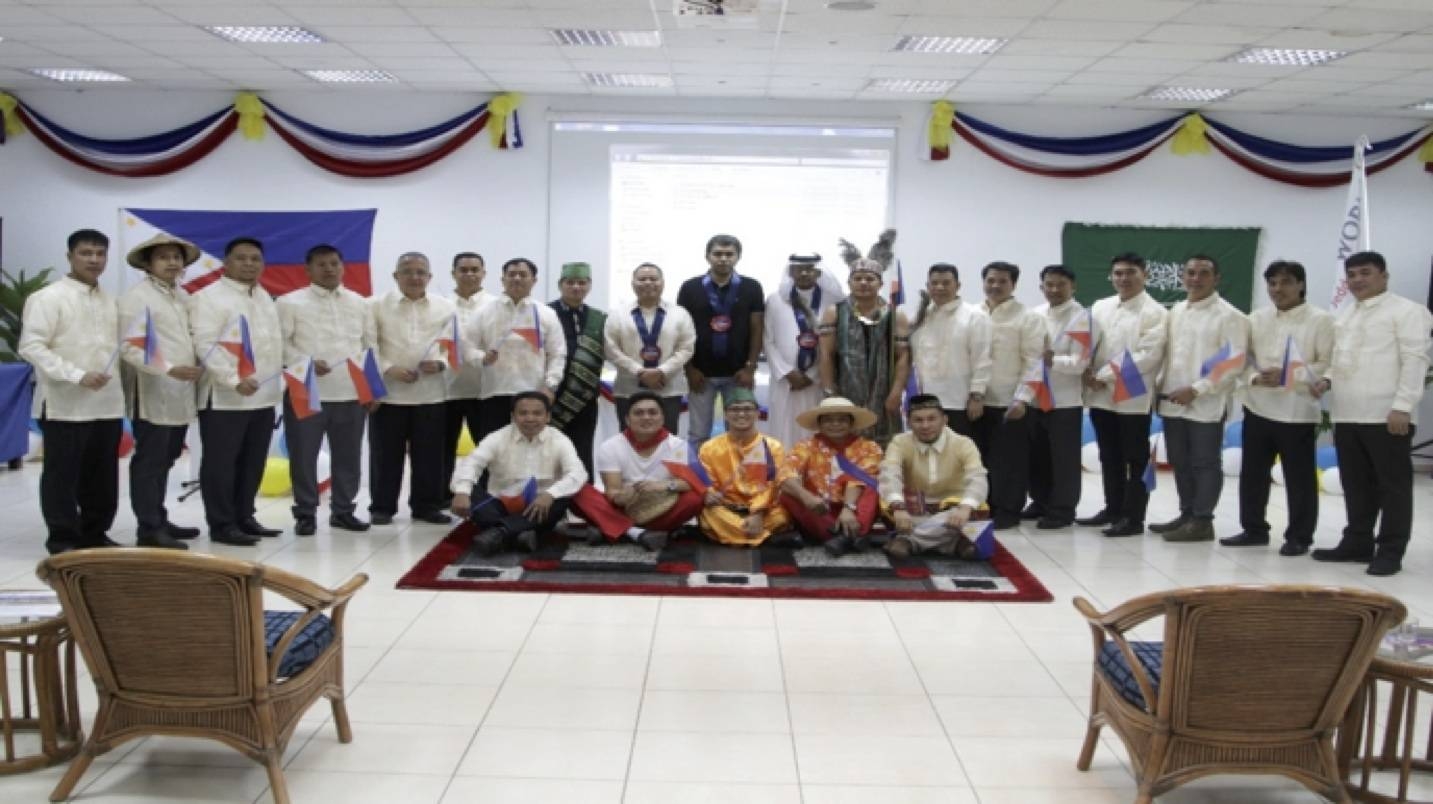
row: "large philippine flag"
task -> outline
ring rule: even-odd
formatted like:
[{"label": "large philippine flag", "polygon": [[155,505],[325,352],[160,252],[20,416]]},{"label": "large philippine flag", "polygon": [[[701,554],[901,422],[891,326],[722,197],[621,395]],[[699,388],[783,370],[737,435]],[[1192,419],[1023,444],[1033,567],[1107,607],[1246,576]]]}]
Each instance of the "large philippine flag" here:
[{"label": "large philippine flag", "polygon": [[263,243],[266,265],[259,282],[274,297],[309,285],[303,257],[311,247],[321,244],[333,245],[343,255],[345,266],[343,285],[365,297],[372,294],[370,265],[372,235],[377,209],[313,211],[226,211],[122,208],[119,215],[120,253],[161,232],[196,243],[202,253],[199,261],[189,267],[182,283],[191,294],[217,280],[221,274],[224,246],[237,237],[252,237]]}]

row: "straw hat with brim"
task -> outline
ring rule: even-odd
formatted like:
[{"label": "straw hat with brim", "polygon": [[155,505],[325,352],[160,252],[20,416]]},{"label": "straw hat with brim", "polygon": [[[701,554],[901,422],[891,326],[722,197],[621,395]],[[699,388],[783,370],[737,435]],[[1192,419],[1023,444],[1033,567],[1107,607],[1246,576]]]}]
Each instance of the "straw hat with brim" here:
[{"label": "straw hat with brim", "polygon": [[147,271],[149,267],[149,256],[152,249],[162,245],[176,245],[181,249],[186,267],[197,261],[201,255],[199,248],[193,243],[165,234],[159,234],[136,246],[129,251],[126,260],[130,266],[142,271]]},{"label": "straw hat with brim", "polygon": [[819,418],[824,415],[845,414],[854,417],[854,430],[859,431],[865,430],[875,425],[877,421],[876,414],[865,408],[857,406],[847,399],[840,397],[831,397],[824,400],[816,407],[799,414],[796,418],[797,423],[803,428],[814,431],[819,430]]}]

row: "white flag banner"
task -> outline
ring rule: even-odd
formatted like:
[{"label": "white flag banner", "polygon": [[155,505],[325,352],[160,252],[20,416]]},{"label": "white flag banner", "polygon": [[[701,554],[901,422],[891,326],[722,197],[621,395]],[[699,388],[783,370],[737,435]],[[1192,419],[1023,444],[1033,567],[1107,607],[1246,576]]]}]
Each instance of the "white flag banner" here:
[{"label": "white flag banner", "polygon": [[1335,279],[1329,307],[1331,312],[1335,312],[1348,303],[1350,296],[1345,276],[1343,262],[1351,254],[1371,250],[1371,243],[1365,158],[1365,152],[1372,148],[1366,135],[1360,137],[1355,145],[1349,186],[1339,233]]}]

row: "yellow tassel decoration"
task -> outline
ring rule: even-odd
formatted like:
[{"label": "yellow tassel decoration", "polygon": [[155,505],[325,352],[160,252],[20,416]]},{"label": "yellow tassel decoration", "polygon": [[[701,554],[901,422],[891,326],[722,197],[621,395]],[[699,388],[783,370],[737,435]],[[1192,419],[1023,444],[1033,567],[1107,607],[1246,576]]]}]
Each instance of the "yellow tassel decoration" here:
[{"label": "yellow tassel decoration", "polygon": [[955,111],[954,106],[950,101],[941,100],[933,103],[929,122],[928,139],[932,150],[948,151],[952,140],[953,131],[952,127]]},{"label": "yellow tassel decoration", "polygon": [[0,92],[0,115],[3,119],[3,130],[7,136],[15,136],[20,134],[25,130],[17,112],[18,100],[9,94]]},{"label": "yellow tassel decoration", "polygon": [[490,99],[487,110],[488,114],[487,126],[493,147],[500,148],[503,144],[506,133],[507,118],[519,107],[523,99],[520,93],[502,93]]},{"label": "yellow tassel decoration", "polygon": [[1184,120],[1181,126],[1172,139],[1172,150],[1176,155],[1203,154],[1210,153],[1211,147],[1207,137],[1208,125],[1198,113],[1191,113]]},{"label": "yellow tassel decoration", "polygon": [[244,138],[250,140],[259,140],[264,137],[265,129],[265,110],[262,103],[253,92],[241,92],[236,97],[233,108],[239,115],[238,128]]}]

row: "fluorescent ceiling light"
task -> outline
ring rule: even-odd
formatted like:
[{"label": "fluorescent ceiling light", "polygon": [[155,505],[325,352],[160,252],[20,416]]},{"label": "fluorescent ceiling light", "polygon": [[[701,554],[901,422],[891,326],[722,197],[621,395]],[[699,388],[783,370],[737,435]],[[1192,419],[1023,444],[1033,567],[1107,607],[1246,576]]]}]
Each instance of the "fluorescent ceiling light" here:
[{"label": "fluorescent ceiling light", "polygon": [[548,32],[559,45],[579,47],[659,47],[662,45],[660,31],[638,30],[594,30],[572,29],[552,29]]},{"label": "fluorescent ceiling light", "polygon": [[396,77],[386,71],[366,69],[349,70],[333,69],[317,69],[313,70],[304,70],[303,74],[317,81],[329,83],[393,83],[397,81]]},{"label": "fluorescent ceiling light", "polygon": [[1430,99],[1405,107],[1411,110],[1426,111],[1433,111],[1433,99]]},{"label": "fluorescent ceiling light", "polygon": [[986,55],[994,53],[1003,47],[1010,40],[1001,38],[977,37],[913,36],[908,35],[900,38],[891,50],[899,52],[933,53],[967,55]]},{"label": "fluorescent ceiling light", "polygon": [[311,44],[323,43],[327,40],[318,34],[305,28],[294,26],[206,26],[205,30],[219,37],[233,42],[246,43]]},{"label": "fluorescent ceiling light", "polygon": [[868,91],[872,90],[885,92],[909,94],[943,94],[949,91],[955,82],[948,80],[891,78],[882,78],[870,81],[864,89]]},{"label": "fluorescent ceiling light", "polygon": [[673,80],[670,75],[660,74],[630,73],[581,73],[583,80],[590,85],[600,87],[629,88],[664,88],[673,86]]},{"label": "fluorescent ceiling light", "polygon": [[131,80],[127,77],[110,71],[86,68],[30,68],[26,72],[55,81],[66,82],[127,82]]},{"label": "fluorescent ceiling light", "polygon": [[1307,49],[1293,49],[1256,47],[1244,50],[1229,57],[1225,61],[1246,64],[1281,66],[1313,66],[1336,60],[1346,55],[1346,51]]},{"label": "fluorescent ceiling light", "polygon": [[1219,100],[1235,94],[1235,90],[1224,88],[1212,88],[1173,86],[1159,86],[1137,97],[1145,99],[1186,102],[1210,102]]}]

